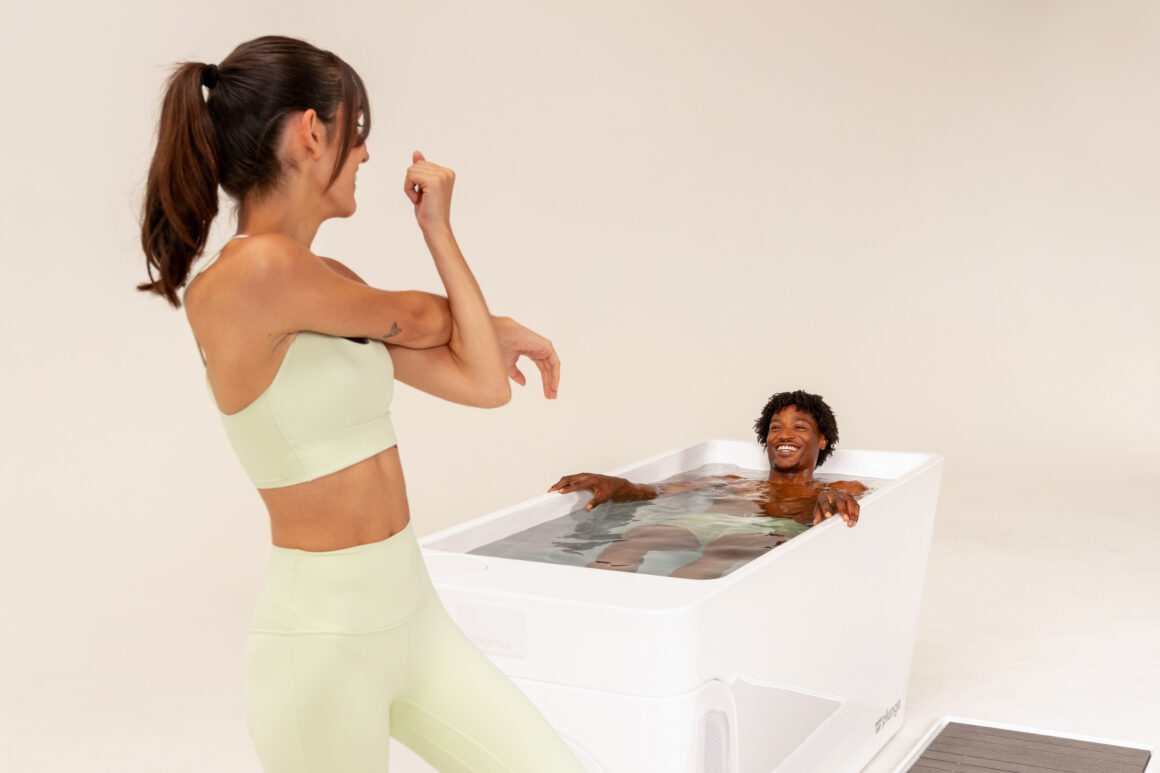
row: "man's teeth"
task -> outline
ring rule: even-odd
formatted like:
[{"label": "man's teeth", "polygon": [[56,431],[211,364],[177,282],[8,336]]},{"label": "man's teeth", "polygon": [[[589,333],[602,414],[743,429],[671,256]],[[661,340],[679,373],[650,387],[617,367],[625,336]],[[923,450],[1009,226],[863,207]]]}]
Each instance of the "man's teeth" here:
[{"label": "man's teeth", "polygon": [[787,452],[796,451],[797,449],[796,447],[787,445],[781,445],[777,447],[777,451],[782,452]]}]

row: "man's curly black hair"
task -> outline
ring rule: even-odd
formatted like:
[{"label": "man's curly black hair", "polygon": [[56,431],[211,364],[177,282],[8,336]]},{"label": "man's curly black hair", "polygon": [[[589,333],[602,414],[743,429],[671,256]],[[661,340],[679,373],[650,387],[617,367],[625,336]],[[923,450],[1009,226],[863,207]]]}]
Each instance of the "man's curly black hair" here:
[{"label": "man's curly black hair", "polygon": [[821,396],[808,393],[800,389],[790,392],[782,392],[772,395],[754,424],[754,429],[761,445],[766,448],[766,439],[773,416],[789,406],[796,406],[799,411],[809,413],[817,423],[819,432],[827,441],[827,446],[819,451],[817,462],[818,467],[828,458],[838,444],[838,429],[836,419],[832,410],[823,400]]}]

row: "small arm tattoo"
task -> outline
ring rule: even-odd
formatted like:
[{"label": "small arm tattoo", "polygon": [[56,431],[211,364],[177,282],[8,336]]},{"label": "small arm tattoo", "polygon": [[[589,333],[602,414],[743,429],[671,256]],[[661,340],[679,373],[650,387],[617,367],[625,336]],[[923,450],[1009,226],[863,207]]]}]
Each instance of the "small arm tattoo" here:
[{"label": "small arm tattoo", "polygon": [[401,328],[396,324],[398,323],[393,321],[391,331],[382,337],[385,340],[393,337],[401,333]]}]

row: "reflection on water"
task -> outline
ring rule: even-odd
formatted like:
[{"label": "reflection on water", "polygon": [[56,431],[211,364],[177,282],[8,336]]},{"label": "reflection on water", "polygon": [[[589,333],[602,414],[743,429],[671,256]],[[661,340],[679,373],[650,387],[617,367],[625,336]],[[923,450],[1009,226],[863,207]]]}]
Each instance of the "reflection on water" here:
[{"label": "reflection on water", "polygon": [[[707,465],[667,479],[664,483],[689,482],[690,488],[645,502],[605,503],[588,512],[582,508],[470,551],[474,554],[588,567],[600,558],[599,568],[667,576],[697,560],[694,571],[685,576],[710,577],[726,575],[761,554],[810,528],[816,492],[814,487],[794,486],[772,489],[765,484],[768,473],[720,463]],[[853,478],[818,474],[813,480],[824,484]],[[882,481],[858,478],[871,492]],[[581,491],[581,502],[586,504],[591,492]]]}]

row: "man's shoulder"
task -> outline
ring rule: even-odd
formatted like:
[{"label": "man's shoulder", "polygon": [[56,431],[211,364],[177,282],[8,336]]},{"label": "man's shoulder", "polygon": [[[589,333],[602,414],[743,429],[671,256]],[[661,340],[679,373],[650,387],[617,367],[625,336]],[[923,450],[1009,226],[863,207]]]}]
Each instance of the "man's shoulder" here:
[{"label": "man's shoulder", "polygon": [[841,490],[853,494],[863,493],[867,490],[867,486],[858,481],[838,481],[827,484],[827,488]]}]

